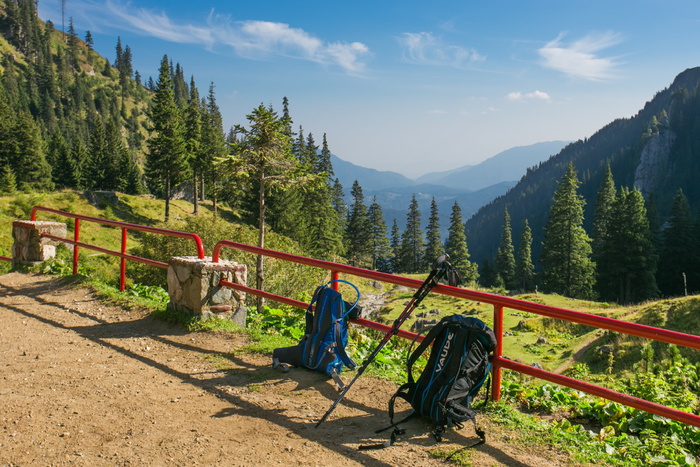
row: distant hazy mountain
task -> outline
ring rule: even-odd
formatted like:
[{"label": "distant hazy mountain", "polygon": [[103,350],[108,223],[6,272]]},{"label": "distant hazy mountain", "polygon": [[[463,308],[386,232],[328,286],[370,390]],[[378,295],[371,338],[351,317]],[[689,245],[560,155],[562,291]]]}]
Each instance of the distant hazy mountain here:
[{"label": "distant hazy mountain", "polygon": [[527,169],[533,167],[546,160],[551,156],[559,153],[569,142],[563,141],[540,142],[532,145],[515,147],[504,151],[476,165],[469,165],[448,171],[427,174],[415,180],[419,183],[429,183],[448,187],[466,189],[474,191],[507,181],[517,181],[525,174]]},{"label": "distant hazy mountain", "polygon": [[355,180],[357,179],[364,192],[368,191],[381,190],[387,188],[396,188],[416,185],[416,182],[398,173],[389,171],[381,171],[374,169],[362,167],[343,160],[332,154],[331,159],[335,175],[343,186],[347,195]]}]

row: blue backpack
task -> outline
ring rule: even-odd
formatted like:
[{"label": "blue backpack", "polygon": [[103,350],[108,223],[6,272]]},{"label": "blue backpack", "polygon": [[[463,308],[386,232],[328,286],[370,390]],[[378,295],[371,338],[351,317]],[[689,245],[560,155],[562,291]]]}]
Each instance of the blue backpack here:
[{"label": "blue backpack", "polygon": [[[348,340],[348,319],[357,317],[360,307],[356,306],[360,296],[359,290],[352,283],[341,280],[335,280],[322,285],[317,288],[306,312],[305,334],[301,341],[295,346],[273,349],[273,368],[281,367],[283,371],[288,371],[289,365],[315,370],[332,377],[341,390],[345,386],[339,376],[344,365],[353,370],[357,365],[347,354],[345,350]],[[351,285],[357,291],[357,299],[351,304],[343,300],[341,293],[328,286],[334,282],[342,282]]]}]

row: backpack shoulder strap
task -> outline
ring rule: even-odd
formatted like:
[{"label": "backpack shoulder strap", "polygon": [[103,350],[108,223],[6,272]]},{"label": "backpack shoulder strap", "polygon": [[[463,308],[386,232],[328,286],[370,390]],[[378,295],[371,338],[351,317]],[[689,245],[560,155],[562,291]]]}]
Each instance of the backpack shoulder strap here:
[{"label": "backpack shoulder strap", "polygon": [[442,319],[431,329],[416,349],[412,352],[407,361],[408,382],[413,384],[414,380],[412,372],[412,367],[415,362],[432,343],[445,327]]}]

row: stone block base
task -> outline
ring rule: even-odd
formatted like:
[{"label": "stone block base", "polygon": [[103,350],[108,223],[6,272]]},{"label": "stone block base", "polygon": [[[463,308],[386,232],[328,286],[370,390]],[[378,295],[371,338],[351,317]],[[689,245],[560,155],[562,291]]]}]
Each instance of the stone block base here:
[{"label": "stone block base", "polygon": [[27,221],[19,220],[13,222],[12,234],[13,238],[12,252],[13,264],[13,268],[22,265],[36,265],[55,257],[56,246],[62,242],[51,239],[41,237],[41,233],[46,233],[60,237],[66,237],[67,233],[67,229],[66,224],[57,222],[41,221]]},{"label": "stone block base", "polygon": [[170,301],[168,306],[172,309],[206,318],[214,316],[232,321],[243,328],[246,323],[247,311],[244,305],[245,293],[219,286],[220,280],[225,280],[246,286],[247,266],[230,261],[211,262],[211,258],[202,259],[195,257],[172,257],[169,262],[167,279]]}]

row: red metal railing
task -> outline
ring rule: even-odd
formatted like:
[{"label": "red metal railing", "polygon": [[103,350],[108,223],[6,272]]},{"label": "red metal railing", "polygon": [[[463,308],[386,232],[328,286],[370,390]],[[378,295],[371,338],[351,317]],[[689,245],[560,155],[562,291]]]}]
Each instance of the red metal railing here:
[{"label": "red metal railing", "polygon": [[[494,308],[494,330],[498,342],[493,361],[493,381],[491,397],[495,400],[500,400],[502,368],[505,368],[611,400],[629,406],[695,426],[700,427],[700,416],[685,412],[595,385],[523,364],[505,358],[502,353],[503,325],[503,309],[507,308],[536,314],[655,340],[693,348],[700,349],[700,336],[663,329],[535,303],[487,293],[441,285],[435,285],[433,292],[464,299],[492,304]],[[267,256],[300,264],[330,270],[332,278],[337,278],[339,273],[347,274],[413,288],[418,288],[423,283],[418,280],[295,255],[225,240],[215,246],[211,260],[218,263],[220,252],[224,247]],[[263,292],[256,289],[222,281],[221,285],[227,286],[304,309],[309,305],[305,303]],[[356,320],[357,324],[386,332],[392,327],[365,320]],[[415,334],[405,331],[400,331],[400,337],[413,338]]]},{"label": "red metal railing", "polygon": [[[508,369],[605,398],[619,403],[695,426],[700,427],[700,416],[678,410],[585,382],[519,363],[505,358],[502,353],[503,323],[503,309],[507,308],[531,313],[673,344],[700,349],[700,336],[677,332],[539,304],[491,294],[441,285],[435,285],[433,292],[458,298],[488,303],[494,306],[494,329],[498,342],[493,361],[493,381],[491,397],[495,400],[500,399],[502,369]],[[75,238],[71,240],[45,234],[46,237],[74,245],[74,273],[77,273],[77,249],[82,247],[117,256],[122,258],[122,291],[125,274],[125,263],[127,259],[166,268],[168,264],[126,254],[127,230],[135,230],[184,238],[193,239],[197,246],[198,258],[204,258],[204,250],[200,239],[196,234],[156,228],[97,218],[36,206],[32,212],[32,220],[36,220],[36,211],[42,211],[75,219]],[[340,264],[309,258],[225,240],[215,246],[211,261],[218,262],[222,248],[229,248],[328,270],[331,274],[331,279],[337,279],[340,273],[418,289],[423,281]],[[115,251],[79,242],[80,220],[122,228],[122,252]],[[304,309],[309,305],[306,303],[226,281],[221,281],[221,285],[247,292]],[[357,324],[384,332],[391,330],[390,326],[363,319],[353,320]],[[415,337],[414,333],[400,330],[398,336],[411,339]]]},{"label": "red metal railing", "polygon": [[[134,224],[119,221],[115,221],[67,212],[41,206],[36,206],[32,209],[31,220],[36,222],[36,214],[40,211],[74,219],[74,239],[72,240],[47,234],[41,236],[74,245],[73,258],[73,275],[78,273],[78,251],[80,247],[116,256],[121,258],[120,271],[120,290],[123,291],[125,287],[126,271],[126,261],[130,260],[161,268],[167,269],[169,264],[133,255],[127,254],[127,245],[128,231],[133,230],[193,240],[197,249],[197,255],[202,260],[205,256],[202,241],[197,234]],[[80,234],[81,220],[92,222],[103,225],[121,228],[121,251],[116,251],[85,243],[79,241]]]}]

